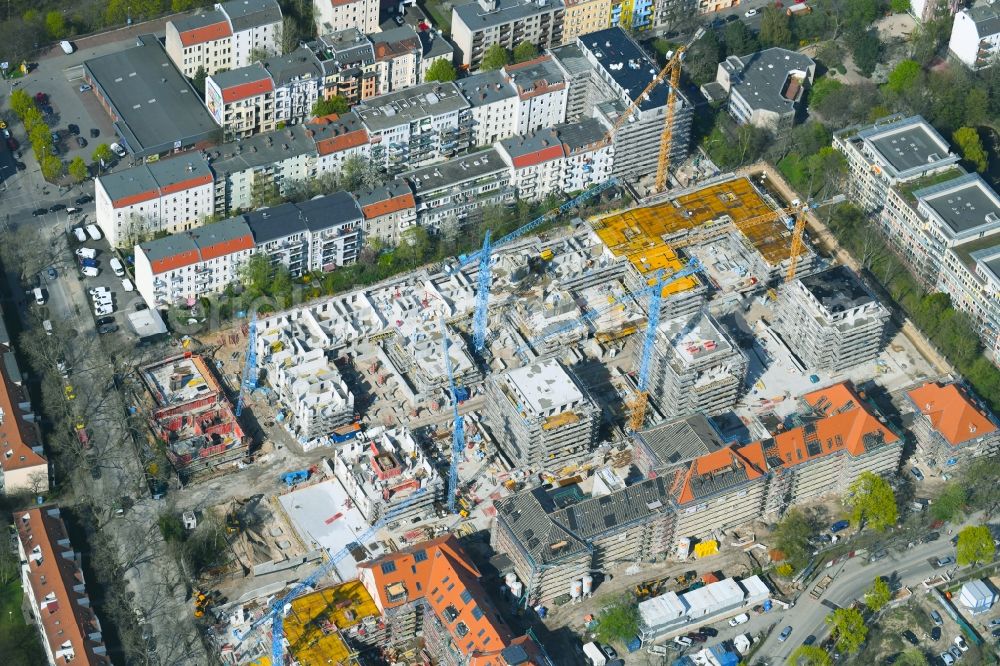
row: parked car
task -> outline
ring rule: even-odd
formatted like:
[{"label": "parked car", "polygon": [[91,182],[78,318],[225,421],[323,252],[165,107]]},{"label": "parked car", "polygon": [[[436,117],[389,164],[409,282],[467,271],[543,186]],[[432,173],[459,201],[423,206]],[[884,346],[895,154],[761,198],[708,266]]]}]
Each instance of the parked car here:
[{"label": "parked car", "polygon": [[98,227],[94,224],[88,224],[85,228],[88,235],[92,240],[97,241],[102,239],[102,235]]},{"label": "parked car", "polygon": [[940,538],[940,533],[936,531],[932,531],[920,538],[920,542],[925,544],[933,542]]},{"label": "parked car", "polygon": [[88,144],[87,140],[81,136],[77,136],[75,139],[78,146],[82,148],[87,146]]},{"label": "parked car", "polygon": [[76,199],[75,202],[78,205],[83,205],[91,202],[95,199],[90,195],[85,195]]},{"label": "parked car", "polygon": [[958,647],[961,652],[965,652],[969,650],[969,647],[963,636],[960,635],[955,637],[954,642],[955,646]]},{"label": "parked car", "polygon": [[80,131],[80,129],[78,125],[74,124],[68,124],[68,130],[70,134],[75,136],[79,135]]},{"label": "parked car", "polygon": [[38,208],[40,209],[35,209],[31,214],[35,217],[47,214],[49,212],[47,208]]},{"label": "parked car", "polygon": [[125,278],[121,280],[123,289],[126,292],[133,292],[135,289],[134,285],[130,279]]},{"label": "parked car", "polygon": [[86,242],[87,238],[86,233],[83,228],[79,227],[75,227],[72,231],[77,241],[82,243]]},{"label": "parked car", "polygon": [[814,644],[816,640],[816,636],[814,635],[810,635],[806,637],[807,638],[803,641],[803,645],[808,646],[810,646]]},{"label": "parked car", "polygon": [[745,12],[745,17],[749,18],[754,16],[758,13],[756,9],[749,9],[749,10]]},{"label": "parked car", "polygon": [[704,643],[707,641],[707,637],[699,633],[695,632],[689,632],[686,636],[696,643]]},{"label": "parked car", "polygon": [[955,563],[956,559],[952,556],[946,556],[937,558],[935,562],[935,566],[939,568],[945,567]]},{"label": "parked car", "polygon": [[917,637],[912,630],[907,629],[902,632],[903,638],[909,642],[912,646],[917,646],[919,641]]},{"label": "parked car", "polygon": [[733,627],[743,624],[749,621],[750,618],[748,614],[743,613],[733,617],[729,621],[729,625]]},{"label": "parked car", "polygon": [[956,662],[962,658],[962,651],[956,646],[952,646],[948,651],[955,660]]},{"label": "parked car", "polygon": [[699,629],[700,633],[708,637],[716,637],[718,634],[718,630],[712,627],[705,626]]},{"label": "parked car", "polygon": [[49,212],[55,212],[63,210],[65,210],[66,206],[64,204],[58,203],[49,207]]},{"label": "parked car", "polygon": [[89,84],[81,84],[79,87],[79,92],[83,93],[92,90],[92,86]]},{"label": "parked car", "polygon": [[96,306],[94,310],[95,316],[100,316],[109,315],[113,313],[113,307],[109,305],[100,305]]},{"label": "parked car", "polygon": [[939,657],[942,663],[946,666],[950,666],[955,663],[955,660],[950,653],[946,652],[942,652]]},{"label": "parked car", "polygon": [[110,324],[108,325],[104,325],[98,328],[98,333],[102,335],[109,334],[116,332],[120,328],[115,324]]},{"label": "parked car", "polygon": [[935,625],[939,626],[943,624],[943,618],[937,610],[930,610],[930,616],[932,620]]},{"label": "parked car", "polygon": [[15,161],[15,166],[18,172],[19,171],[25,171],[27,168],[25,163],[20,161]]},{"label": "parked car", "polygon": [[782,642],[786,641],[791,634],[793,629],[789,624],[788,626],[784,627],[778,637],[778,641]]},{"label": "parked car", "polygon": [[92,259],[96,258],[96,250],[92,248],[80,247],[75,250],[75,254],[79,257],[87,258]]},{"label": "parked car", "polygon": [[910,471],[912,475],[916,478],[917,481],[924,481],[924,476],[920,470],[916,467],[912,467]]},{"label": "parked car", "polygon": [[686,636],[678,636],[673,638],[673,641],[677,644],[685,647],[689,647],[694,643],[691,639]]},{"label": "parked car", "polygon": [[47,276],[50,280],[54,280],[58,278],[58,274],[55,268],[51,267],[49,267],[46,271]]},{"label": "parked car", "polygon": [[610,661],[618,658],[618,654],[612,646],[606,644],[601,646],[602,650]]},{"label": "parked car", "polygon": [[84,267],[80,270],[82,274],[87,277],[97,277],[99,274],[99,269],[92,267]]},{"label": "parked car", "polygon": [[930,636],[932,641],[936,641],[940,640],[942,632],[940,626],[936,626],[931,629]]},{"label": "parked car", "polygon": [[105,317],[98,318],[96,322],[98,326],[102,326],[116,323],[114,317],[110,316],[105,316]]},{"label": "parked car", "polygon": [[91,138],[98,138],[100,135],[100,130],[97,128],[91,128],[90,130],[90,134]]},{"label": "parked car", "polygon": [[111,258],[109,263],[112,270],[117,277],[123,277],[125,274],[124,268],[121,262],[117,257]]}]

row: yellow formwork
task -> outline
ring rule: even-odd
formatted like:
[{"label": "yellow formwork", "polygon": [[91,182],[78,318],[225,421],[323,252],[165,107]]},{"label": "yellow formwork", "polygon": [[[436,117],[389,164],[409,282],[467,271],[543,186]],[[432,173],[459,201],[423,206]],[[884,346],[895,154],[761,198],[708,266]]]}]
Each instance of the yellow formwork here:
[{"label": "yellow formwork", "polygon": [[300,664],[307,665],[320,664],[336,666],[348,666],[356,663],[351,650],[340,635],[339,631],[347,629],[359,623],[367,617],[380,615],[378,609],[368,592],[359,581],[351,581],[301,596],[292,602],[292,607],[285,617],[283,623],[284,634],[289,644],[289,651]]},{"label": "yellow formwork", "polygon": [[[683,263],[667,239],[673,238],[679,243],[677,236],[696,232],[700,227],[728,216],[736,225],[774,212],[745,177],[734,180],[709,186],[656,205],[641,207],[601,217],[593,223],[595,232],[616,256],[626,256],[641,276],[662,270],[668,274],[681,268]],[[749,242],[764,258],[770,264],[774,265],[788,258],[790,246],[790,232],[778,217],[772,221],[752,225],[743,233]],[[693,288],[699,283],[691,276],[677,281],[663,290],[664,296]]]}]

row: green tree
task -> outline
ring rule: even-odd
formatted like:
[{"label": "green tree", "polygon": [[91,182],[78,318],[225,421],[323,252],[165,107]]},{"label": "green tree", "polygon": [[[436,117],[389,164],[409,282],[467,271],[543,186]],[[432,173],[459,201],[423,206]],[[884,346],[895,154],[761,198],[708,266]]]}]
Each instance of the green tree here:
[{"label": "green tree", "polygon": [[97,146],[93,152],[91,158],[94,163],[99,163],[103,159],[106,165],[113,160],[114,154],[111,150],[108,144],[101,143]]},{"label": "green tree", "polygon": [[443,82],[454,81],[457,77],[456,69],[450,60],[446,58],[439,58],[433,62],[428,69],[425,77],[425,81],[436,81]]},{"label": "green tree", "polygon": [[953,134],[952,138],[957,145],[964,158],[970,165],[974,166],[975,170],[981,173],[986,171],[989,165],[988,155],[983,147],[981,139],[976,129],[969,127],[963,127],[956,130]]},{"label": "green tree", "polygon": [[76,156],[70,163],[68,167],[68,172],[75,182],[79,183],[86,179],[89,175],[89,171],[85,161],[81,156]]},{"label": "green tree", "polygon": [[723,33],[723,40],[729,53],[733,55],[745,55],[759,51],[760,45],[756,36],[747,26],[743,21],[733,21],[727,25]]},{"label": "green tree", "polygon": [[256,178],[251,187],[251,206],[255,209],[279,205],[282,201],[278,184],[272,180],[267,180],[262,178],[258,181]]},{"label": "green tree", "polygon": [[194,77],[192,79],[192,83],[195,89],[202,97],[204,100],[205,94],[205,82],[207,78],[207,72],[203,66],[199,66],[195,73]]},{"label": "green tree", "polygon": [[162,537],[169,543],[178,543],[184,541],[186,537],[186,532],[182,522],[178,516],[171,512],[163,512],[158,518],[158,524]]},{"label": "green tree", "polygon": [[868,629],[863,617],[857,609],[851,608],[841,608],[826,616],[826,622],[830,627],[831,634],[835,639],[838,651],[849,654],[856,652],[867,637]]},{"label": "green tree", "polygon": [[23,90],[19,88],[14,90],[10,96],[10,104],[12,109],[18,117],[23,118],[27,111],[35,108],[34,100]]},{"label": "green tree", "polygon": [[827,651],[818,646],[812,645],[802,645],[792,653],[787,663],[792,666],[832,666],[832,659]]},{"label": "green tree", "polygon": [[63,171],[63,163],[58,157],[51,155],[47,155],[40,160],[40,167],[44,178],[49,181],[54,181],[62,175]]},{"label": "green tree", "polygon": [[845,86],[841,81],[825,76],[816,80],[809,92],[809,103],[814,106],[822,105],[829,96],[839,94]]},{"label": "green tree", "polygon": [[46,32],[51,39],[56,40],[63,38],[67,33],[65,21],[62,13],[58,11],[49,11],[45,17],[45,28]]},{"label": "green tree", "polygon": [[910,10],[911,4],[910,0],[891,0],[890,5],[891,8],[894,13],[908,13]]},{"label": "green tree", "polygon": [[985,564],[993,561],[995,553],[995,546],[991,532],[988,526],[982,525],[980,526],[967,526],[959,532],[957,544],[957,563],[961,566],[972,564]]},{"label": "green tree", "polygon": [[890,588],[886,581],[881,577],[876,577],[873,582],[872,586],[865,592],[864,599],[865,605],[873,612],[877,612],[886,606],[892,600],[892,593]]},{"label": "green tree", "polygon": [[597,638],[602,642],[615,643],[623,646],[636,635],[638,630],[639,616],[637,605],[629,599],[622,597],[603,608],[598,615],[598,625],[596,631]]},{"label": "green tree", "polygon": [[776,526],[774,535],[776,548],[783,553],[787,560],[800,569],[804,567],[808,560],[811,550],[808,540],[813,536],[814,530],[805,513],[801,509],[791,508]]},{"label": "green tree", "polygon": [[46,124],[37,124],[31,128],[28,134],[29,140],[37,156],[41,156],[42,153],[50,153],[52,144],[51,130]]},{"label": "green tree", "polygon": [[189,11],[198,7],[202,4],[199,0],[171,0],[171,10],[176,13]]},{"label": "green tree", "polygon": [[763,9],[759,34],[761,45],[768,47],[784,47],[792,44],[792,35],[790,21],[785,11],[773,6],[768,6]]},{"label": "green tree", "polygon": [[518,44],[513,51],[513,58],[514,62],[519,63],[525,62],[533,59],[538,56],[538,48],[531,42],[525,41]]},{"label": "green tree", "polygon": [[314,104],[312,111],[313,116],[319,117],[334,114],[340,114],[348,112],[350,107],[345,97],[339,95],[335,95],[330,98],[319,100]]},{"label": "green tree", "polygon": [[843,17],[845,26],[848,31],[855,30],[862,30],[866,28],[876,19],[880,12],[879,0],[847,0],[844,4]]},{"label": "green tree", "polygon": [[704,35],[692,45],[685,54],[685,69],[688,75],[695,84],[701,85],[716,80],[718,65],[724,57],[724,49],[715,30],[706,30]]},{"label": "green tree", "polygon": [[272,272],[272,266],[268,257],[263,254],[253,254],[241,267],[239,273],[241,281],[251,298],[257,297],[266,293],[271,280]]},{"label": "green tree", "polygon": [[480,67],[481,71],[491,71],[500,69],[510,62],[510,54],[501,44],[494,44],[485,50],[482,62]]},{"label": "green tree", "polygon": [[882,53],[882,44],[875,29],[869,29],[849,36],[854,62],[859,72],[866,77],[870,77],[878,63]]},{"label": "green tree", "polygon": [[910,92],[921,85],[923,77],[923,71],[920,65],[913,60],[908,59],[899,62],[889,75],[885,87],[891,92],[897,95],[903,95]]},{"label": "green tree", "polygon": [[928,666],[928,662],[926,657],[923,652],[916,648],[912,648],[902,653],[896,663],[897,666]]},{"label": "green tree", "polygon": [[852,509],[852,521],[855,525],[860,527],[863,523],[875,530],[880,532],[893,525],[897,521],[898,513],[895,496],[891,487],[885,479],[869,471],[861,473],[855,481],[849,487],[846,502]]},{"label": "green tree", "polygon": [[968,492],[966,486],[961,483],[952,481],[948,483],[937,498],[933,502],[930,509],[931,514],[935,520],[949,521],[956,517],[961,517],[968,498]]}]

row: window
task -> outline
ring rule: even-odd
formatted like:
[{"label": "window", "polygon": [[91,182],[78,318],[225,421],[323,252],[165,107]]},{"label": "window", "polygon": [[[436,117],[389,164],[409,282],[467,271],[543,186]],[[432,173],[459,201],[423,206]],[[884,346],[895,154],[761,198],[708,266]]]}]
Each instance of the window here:
[{"label": "window", "polygon": [[469,603],[472,601],[472,597],[471,593],[467,590],[465,590],[461,593],[460,597],[464,603]]},{"label": "window", "polygon": [[396,567],[395,562],[390,561],[385,563],[381,564],[381,570],[383,574],[388,574],[396,571]]},{"label": "window", "polygon": [[474,606],[471,610],[473,617],[477,620],[481,619],[483,616],[483,612],[477,607],[479,606]]}]

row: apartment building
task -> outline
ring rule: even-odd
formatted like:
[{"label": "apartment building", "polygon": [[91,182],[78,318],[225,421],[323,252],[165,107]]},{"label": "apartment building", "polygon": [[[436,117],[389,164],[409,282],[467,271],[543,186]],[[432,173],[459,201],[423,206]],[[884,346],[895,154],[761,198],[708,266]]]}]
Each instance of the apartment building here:
[{"label": "apartment building", "polygon": [[375,33],[379,31],[379,24],[380,4],[379,0],[313,0],[313,15],[318,34],[322,35],[351,28],[355,28],[365,34]]},{"label": "apartment building", "polygon": [[646,428],[632,434],[633,463],[644,477],[653,477],[663,473],[680,461],[689,460],[726,448],[727,444],[718,430],[704,414],[696,413],[691,415],[668,421]]},{"label": "apartment building", "polygon": [[544,55],[529,61],[504,67],[502,71],[516,90],[519,100],[516,134],[523,134],[565,122],[569,85],[567,74],[552,56]]},{"label": "apartment building", "polygon": [[781,286],[774,312],[773,326],[787,342],[808,369],[839,373],[861,364],[875,361],[885,345],[885,331],[890,314],[854,272],[846,266],[836,266],[821,272],[798,278]]},{"label": "apartment building", "polygon": [[383,95],[415,86],[421,81],[420,72],[420,64],[423,46],[415,30],[409,24],[370,35],[374,51],[377,76],[377,95]]},{"label": "apartment building", "polygon": [[324,350],[319,348],[307,349],[297,339],[292,346],[285,346],[271,353],[267,364],[269,383],[287,409],[287,416],[282,425],[305,447],[311,442],[321,442],[325,444],[333,430],[355,421],[355,408],[354,397],[334,364],[327,358]]},{"label": "apartment building", "polygon": [[654,3],[653,24],[658,27],[671,27],[700,14],[710,12],[713,5],[718,1],[723,3],[736,4],[734,0],[656,0]]},{"label": "apartment building", "polygon": [[275,87],[272,78],[261,62],[240,69],[219,72],[205,80],[206,105],[213,119],[223,130],[227,140],[242,138],[258,133],[273,131],[276,125],[275,112]]},{"label": "apartment building", "polygon": [[373,43],[361,31],[354,27],[319,36],[318,40],[305,45],[312,50],[319,60],[323,75],[323,94],[326,99],[336,96],[342,97],[351,105],[377,95],[377,76]]},{"label": "apartment building", "polygon": [[[650,361],[648,389],[652,399],[666,418],[670,419],[700,412],[708,414],[721,413],[734,405],[741,394],[749,360],[715,318],[704,309],[696,313],[660,321],[656,333],[656,341]],[[635,349],[634,366],[637,371],[641,361],[642,345],[637,345]]]},{"label": "apartment building", "polygon": [[1000,237],[993,235],[957,244],[945,252],[936,287],[937,290],[949,294],[953,305],[971,317],[984,347],[995,363],[1000,364]]},{"label": "apartment building", "polygon": [[245,221],[236,218],[138,244],[135,248],[134,276],[136,289],[150,307],[161,308],[198,298],[203,295],[220,292],[235,280],[240,266],[244,264],[254,251],[254,239]]},{"label": "apartment building", "polygon": [[967,386],[957,383],[928,382],[905,392],[906,398],[903,402],[904,417],[916,439],[918,453],[922,461],[933,467],[944,468],[961,463],[974,457],[996,454],[1000,448],[1000,422],[971,391]]},{"label": "apartment building", "polygon": [[43,494],[49,491],[49,465],[44,453],[41,434],[19,366],[9,340],[0,343],[0,409],[3,417],[0,421],[0,436],[3,440],[0,446],[0,494],[9,494],[27,492],[34,494]]},{"label": "apartment building", "polygon": [[316,145],[317,158],[315,164],[315,172],[311,176],[323,173],[330,173],[339,171],[347,160],[354,159],[371,160],[373,153],[373,144],[371,136],[356,113],[351,112],[337,116],[317,118],[311,121],[308,126]]},{"label": "apartment building", "polygon": [[511,51],[521,42],[530,42],[542,50],[562,43],[564,8],[562,0],[475,0],[466,4],[454,6],[452,10],[451,35],[455,43],[459,64],[471,69],[478,69],[486,50],[495,43]]},{"label": "apartment building", "polygon": [[604,27],[620,27],[626,30],[640,31],[648,29],[651,25],[654,18],[654,0],[611,0],[610,25]]},{"label": "apartment building", "polygon": [[[300,210],[293,203],[276,206],[249,212],[237,218],[246,222],[254,239],[255,251],[268,256],[272,264],[285,266],[293,278],[297,278],[307,273],[309,269],[309,253],[311,246],[309,239],[309,229]],[[286,346],[291,350],[296,349],[297,342],[289,342]]]},{"label": "apartment building", "polygon": [[991,2],[974,4],[973,6],[955,12],[949,44],[949,52],[967,67],[975,71],[988,67],[996,63],[1000,45],[1000,13]]},{"label": "apartment building", "polygon": [[81,563],[82,556],[74,550],[58,507],[50,505],[31,508],[17,513],[14,519],[20,563],[21,584],[33,622],[38,628],[48,665],[59,666],[72,662],[93,666],[112,666],[103,640],[101,624],[92,607],[86,588],[86,582]]},{"label": "apartment building", "polygon": [[516,199],[516,191],[511,182],[510,168],[495,148],[403,173],[398,177],[410,183],[415,194],[417,219],[420,225],[432,229],[439,228],[443,221],[453,219],[461,224],[473,223],[481,217],[482,210],[485,206],[512,204]]},{"label": "apartment building", "polygon": [[485,422],[499,449],[511,462],[514,467],[528,467],[555,473],[579,463],[589,456],[596,443],[600,409],[571,372],[554,358],[487,377],[486,386],[487,403]]},{"label": "apartment building", "polygon": [[[623,29],[615,27],[581,36],[577,44],[592,70],[586,79],[578,74],[571,75],[574,79],[587,82],[584,113],[597,118],[608,127],[612,127],[621,115],[653,79],[659,68]],[[669,84],[660,84],[650,93],[613,137],[615,157],[614,174],[623,180],[636,181],[656,172],[669,92]],[[681,91],[677,91],[675,96],[674,127],[671,149],[671,160],[677,164],[687,156],[690,146],[690,130],[693,117],[693,108]]]},{"label": "apartment building", "polygon": [[445,60],[449,63],[454,63],[454,47],[439,29],[430,28],[421,30],[417,33],[421,41],[422,51],[419,66],[419,83],[427,82],[427,73],[431,66],[438,60]]},{"label": "apartment building", "polygon": [[[435,505],[446,502],[446,482],[425,456],[421,447],[406,427],[387,428],[380,426],[361,432],[353,439],[338,446],[333,461],[334,473],[358,510],[369,524],[374,524],[391,513],[400,525],[409,525],[435,517]],[[410,502],[404,507],[400,507],[405,502]]]},{"label": "apartment building", "polygon": [[790,129],[803,109],[801,103],[814,78],[816,65],[812,59],[795,51],[776,47],[743,56],[730,56],[718,66],[716,83],[728,98],[727,111],[738,124],[749,124],[775,132]]},{"label": "apartment building", "polygon": [[130,246],[142,239],[158,233],[174,233],[192,229],[200,225],[205,218],[215,212],[215,193],[214,178],[207,162],[202,156],[192,155],[142,164],[116,172],[104,174],[95,179],[95,211],[96,223],[112,246]]},{"label": "apartment building", "polygon": [[165,49],[171,60],[184,75],[191,78],[202,68],[209,76],[223,69],[234,69],[250,65],[255,54],[264,53],[275,55],[282,52],[282,14],[277,0],[233,0],[218,4],[212,9],[201,9],[194,13],[165,23]]},{"label": "apartment building", "polygon": [[264,68],[272,79],[274,92],[274,118],[276,123],[295,124],[302,122],[311,117],[313,105],[321,98],[322,72],[319,61],[311,50],[305,47],[301,47],[286,55],[271,57],[263,61]]},{"label": "apartment building", "polygon": [[395,646],[411,640],[418,635],[422,637],[425,651],[434,663],[445,666],[543,666],[549,662],[543,659],[541,647],[528,635],[516,635],[502,619],[481,584],[482,576],[453,534],[427,540],[358,565],[358,577],[375,602],[389,630],[388,643]]},{"label": "apartment building", "polygon": [[469,121],[463,121],[463,111],[470,106],[455,83],[449,82],[424,84],[368,100],[355,107],[354,111],[370,134],[373,145],[371,159],[393,176],[408,168],[412,168],[456,155],[469,147],[472,133]]},{"label": "apartment building", "polygon": [[307,201],[296,205],[303,215],[309,229],[309,256],[308,271],[330,272],[338,267],[351,264],[356,261],[361,248],[361,230],[363,226],[363,216],[355,198],[347,192],[335,192],[325,196]]},{"label": "apartment building", "polygon": [[558,125],[555,130],[563,144],[565,154],[561,185],[561,190],[567,194],[580,191],[607,180],[612,177],[614,166],[614,152],[613,143],[607,135],[607,129],[597,118],[586,118],[576,122],[570,122]]},{"label": "apartment building", "polygon": [[579,36],[611,27],[611,0],[564,0],[565,8],[562,44],[573,44]]},{"label": "apartment building", "polygon": [[565,153],[560,139],[554,127],[524,135],[502,140],[495,145],[499,156],[511,167],[511,185],[515,188],[518,198],[530,201],[539,199],[551,192],[561,189]]},{"label": "apartment building", "polygon": [[519,94],[506,75],[500,70],[482,72],[457,80],[456,83],[470,106],[464,113],[461,121],[471,124],[472,130],[470,139],[473,146],[492,145],[498,141],[518,134],[520,102]]},{"label": "apartment building", "polygon": [[407,181],[402,179],[394,179],[384,186],[359,191],[355,193],[364,218],[363,234],[365,238],[376,238],[390,246],[394,246],[398,243],[403,232],[417,224],[417,212],[413,189]]}]

